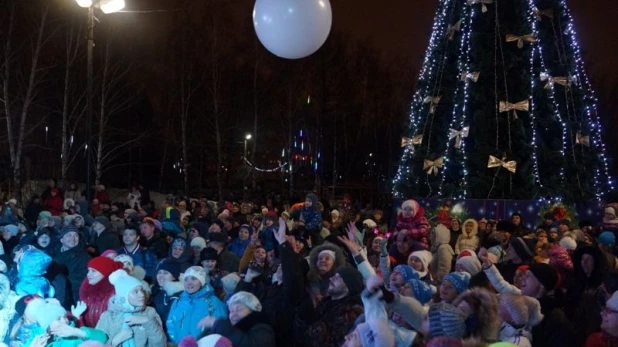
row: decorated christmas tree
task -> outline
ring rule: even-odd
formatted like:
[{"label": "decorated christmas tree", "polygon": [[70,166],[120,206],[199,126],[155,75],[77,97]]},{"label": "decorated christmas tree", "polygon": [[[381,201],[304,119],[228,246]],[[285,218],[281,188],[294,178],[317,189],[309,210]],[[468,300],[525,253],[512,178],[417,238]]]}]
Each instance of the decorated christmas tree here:
[{"label": "decorated christmas tree", "polygon": [[434,20],[433,29],[411,104],[409,125],[401,141],[403,151],[397,173],[393,180],[394,197],[422,196],[427,197],[494,199],[560,199],[568,201],[599,199],[613,188],[593,89],[585,72],[572,16],[565,0],[440,0]]}]

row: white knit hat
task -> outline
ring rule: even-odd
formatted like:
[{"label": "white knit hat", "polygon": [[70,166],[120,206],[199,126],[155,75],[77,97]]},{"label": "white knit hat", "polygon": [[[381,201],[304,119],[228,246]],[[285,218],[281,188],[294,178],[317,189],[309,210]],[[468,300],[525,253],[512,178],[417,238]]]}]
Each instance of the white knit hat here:
[{"label": "white knit hat", "polygon": [[423,271],[418,271],[419,275],[421,278],[426,276],[429,270],[429,265],[432,261],[433,256],[432,256],[431,252],[430,252],[426,250],[419,250],[421,251],[416,251],[411,253],[408,259],[411,257],[415,257],[419,259],[423,265]]},{"label": "white knit hat", "polygon": [[114,286],[115,290],[116,302],[128,308],[134,308],[128,301],[128,295],[134,288],[138,286],[142,287],[142,282],[139,280],[131,276],[124,270],[115,270],[109,277],[109,282]]},{"label": "white knit hat", "polygon": [[114,259],[114,261],[122,263],[125,269],[132,273],[132,272],[134,268],[134,263],[133,259],[130,255],[124,254],[118,254]]},{"label": "white knit hat", "polygon": [[524,326],[531,328],[539,324],[543,318],[539,301],[534,298],[522,295],[507,293],[505,293],[498,296],[500,304],[508,313],[511,319],[508,323],[512,325]]},{"label": "white knit hat", "polygon": [[241,279],[239,275],[235,273],[229,273],[229,274],[221,278],[221,282],[224,290],[227,293],[234,293],[235,289],[237,285],[240,281]]},{"label": "white knit hat", "polygon": [[184,273],[185,278],[189,276],[195,277],[201,283],[202,287],[206,285],[208,280],[207,275],[203,267],[199,266],[192,266],[187,269]]},{"label": "white knit hat", "polygon": [[464,268],[466,272],[471,273],[469,274],[473,276],[477,274],[482,271],[482,266],[478,258],[476,257],[471,256],[467,256],[461,258],[456,261],[456,263]]},{"label": "white knit hat", "polygon": [[568,250],[574,250],[577,248],[577,244],[576,242],[573,238],[569,237],[564,237],[560,240],[559,245]]},{"label": "white knit hat", "polygon": [[192,240],[191,241],[190,246],[193,247],[197,247],[201,250],[200,251],[206,248],[206,242],[204,238],[200,237],[196,237]]},{"label": "white knit hat", "polygon": [[262,306],[259,300],[256,296],[251,293],[243,291],[240,291],[233,295],[228,302],[228,308],[230,308],[232,304],[242,304],[254,312],[261,312]]},{"label": "white knit hat", "polygon": [[36,321],[42,329],[45,332],[55,319],[66,316],[66,310],[56,301],[46,301],[43,299],[34,299],[27,304],[26,310],[30,316],[34,317]]},{"label": "white knit hat", "polygon": [[363,221],[363,225],[368,227],[372,229],[378,226],[377,225],[372,219],[366,219]]},{"label": "white knit hat", "polygon": [[336,259],[336,253],[334,251],[326,249],[327,250],[322,250],[318,255],[318,259],[322,254],[326,254],[330,256],[333,260],[334,262]]}]

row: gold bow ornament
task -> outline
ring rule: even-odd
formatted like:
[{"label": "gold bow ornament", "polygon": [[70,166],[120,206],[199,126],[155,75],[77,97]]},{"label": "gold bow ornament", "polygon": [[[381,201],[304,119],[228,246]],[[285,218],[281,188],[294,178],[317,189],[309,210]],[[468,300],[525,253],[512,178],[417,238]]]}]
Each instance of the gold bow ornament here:
[{"label": "gold bow ornament", "polygon": [[515,119],[517,119],[517,115],[516,110],[529,112],[529,100],[525,100],[514,104],[510,103],[506,101],[500,101],[499,106],[499,113],[513,111],[513,115]]},{"label": "gold bow ornament", "polygon": [[554,15],[553,9],[551,8],[544,10],[539,10],[539,9],[535,7],[533,10],[533,12],[536,18],[540,21],[542,20],[542,16],[544,16],[550,19],[553,19]]},{"label": "gold bow ornament", "polygon": [[429,114],[433,114],[435,112],[437,105],[440,101],[441,100],[441,96],[438,96],[434,97],[426,97],[423,102],[426,104],[429,103],[430,105],[429,110]]},{"label": "gold bow ornament", "polygon": [[586,135],[587,136],[582,135],[581,131],[577,131],[575,140],[576,144],[578,144],[589,147],[590,145],[590,137]]},{"label": "gold bow ornament", "polygon": [[517,164],[515,160],[510,161],[506,161],[506,156],[501,159],[491,155],[490,154],[488,163],[487,168],[491,168],[502,167],[511,172],[511,173],[515,173],[516,171]]},{"label": "gold bow ornament", "polygon": [[421,145],[422,143],[423,135],[421,134],[422,135],[418,135],[411,138],[406,137],[402,137],[401,143],[401,147],[412,146],[417,145]]},{"label": "gold bow ornament", "polygon": [[547,81],[547,82],[544,87],[546,89],[551,89],[555,83],[563,86],[568,89],[572,86],[570,85],[576,81],[571,78],[572,77],[554,77],[546,73],[541,73],[540,76],[540,80],[543,81]]},{"label": "gold bow ornament", "polygon": [[460,149],[464,138],[468,137],[469,133],[469,126],[468,126],[461,128],[463,129],[459,131],[455,129],[450,129],[449,140],[455,138],[455,141],[454,148]]},{"label": "gold bow ornament", "polygon": [[507,34],[506,37],[506,42],[517,42],[517,48],[522,49],[525,41],[526,42],[532,43],[536,42],[536,37],[532,34],[528,34],[520,36],[513,35],[511,34]]},{"label": "gold bow ornament", "polygon": [[459,20],[459,21],[452,25],[449,25],[448,28],[448,39],[452,41],[454,38],[455,32],[457,31],[461,31],[461,20]]},{"label": "gold bow ornament", "polygon": [[426,159],[425,158],[424,163],[423,170],[427,170],[427,174],[429,175],[436,174],[437,176],[438,170],[442,168],[444,164],[444,157],[440,157],[435,160],[434,161]]},{"label": "gold bow ornament", "polygon": [[469,79],[473,82],[477,82],[480,75],[480,72],[469,72],[465,73],[462,73],[460,77],[461,82],[462,81],[466,81],[464,80]]},{"label": "gold bow ornament", "polygon": [[487,8],[486,4],[493,4],[494,1],[492,0],[468,0],[467,3],[469,6],[481,3],[482,13],[486,13],[488,9]]}]

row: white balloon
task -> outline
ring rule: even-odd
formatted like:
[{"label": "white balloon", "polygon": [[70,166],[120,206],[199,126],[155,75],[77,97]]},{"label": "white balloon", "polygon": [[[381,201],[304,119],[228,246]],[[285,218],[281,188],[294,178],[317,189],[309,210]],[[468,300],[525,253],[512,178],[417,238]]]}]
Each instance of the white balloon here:
[{"label": "white balloon", "polygon": [[261,43],[272,53],[280,57],[290,59],[298,59],[311,55],[323,45],[329,34],[332,23],[332,13],[329,0],[256,0],[253,12],[253,22],[256,33]]}]

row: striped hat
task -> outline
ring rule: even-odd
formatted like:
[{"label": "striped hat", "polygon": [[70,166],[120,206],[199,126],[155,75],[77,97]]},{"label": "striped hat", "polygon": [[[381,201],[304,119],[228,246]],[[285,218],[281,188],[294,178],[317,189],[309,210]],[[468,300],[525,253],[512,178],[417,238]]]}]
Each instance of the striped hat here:
[{"label": "striped hat", "polygon": [[444,336],[446,337],[461,338],[465,336],[466,332],[466,325],[465,321],[466,317],[465,313],[458,308],[444,302],[443,302],[430,306],[428,313],[430,337],[437,337]]}]

